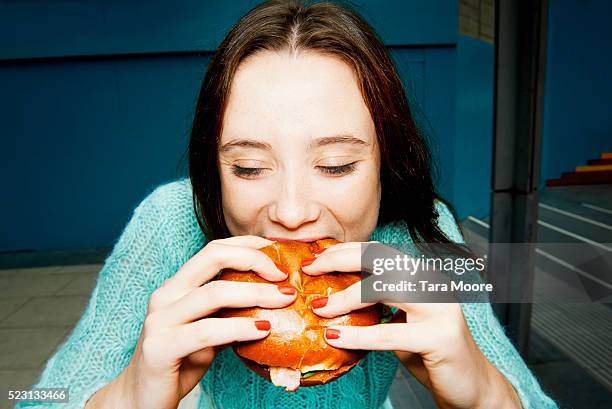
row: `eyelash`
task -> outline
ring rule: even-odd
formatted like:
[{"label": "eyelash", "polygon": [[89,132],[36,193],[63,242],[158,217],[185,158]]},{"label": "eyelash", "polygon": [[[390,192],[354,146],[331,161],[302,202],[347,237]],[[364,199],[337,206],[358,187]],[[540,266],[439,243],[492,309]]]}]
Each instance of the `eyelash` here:
[{"label": "eyelash", "polygon": [[[352,172],[355,168],[357,162],[353,162],[348,164],[337,166],[317,166],[324,173],[331,176],[340,176],[348,174]],[[236,165],[232,165],[232,171],[233,175],[251,177],[260,175],[264,168],[251,168],[241,167]]]}]

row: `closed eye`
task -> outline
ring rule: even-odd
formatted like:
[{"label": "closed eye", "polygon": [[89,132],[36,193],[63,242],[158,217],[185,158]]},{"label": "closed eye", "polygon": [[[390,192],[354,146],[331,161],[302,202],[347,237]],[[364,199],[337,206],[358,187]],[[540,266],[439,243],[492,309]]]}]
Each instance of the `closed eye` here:
[{"label": "closed eye", "polygon": [[353,162],[348,164],[337,166],[318,166],[319,169],[324,173],[330,175],[334,175],[334,176],[347,174],[351,172],[355,169],[356,165],[357,162]]},{"label": "closed eye", "polygon": [[[323,173],[327,175],[334,176],[341,176],[352,172],[355,168],[357,162],[353,162],[348,164],[337,166],[317,166],[318,169]],[[243,167],[236,165],[232,165],[232,173],[238,176],[243,177],[252,177],[261,175],[267,168],[253,168]]]}]

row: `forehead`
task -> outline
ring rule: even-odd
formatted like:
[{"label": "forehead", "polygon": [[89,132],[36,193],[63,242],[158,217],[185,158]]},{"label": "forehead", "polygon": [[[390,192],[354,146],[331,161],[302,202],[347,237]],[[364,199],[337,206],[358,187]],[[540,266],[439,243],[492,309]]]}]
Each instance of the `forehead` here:
[{"label": "forehead", "polygon": [[350,66],[337,57],[311,52],[301,52],[297,53],[264,51],[254,55],[242,62],[235,74],[230,91],[229,100],[224,114],[222,139],[229,137],[272,137],[279,135],[302,137],[312,137],[339,134],[355,134],[364,138],[372,137],[373,123],[369,112],[361,94],[357,80]]}]

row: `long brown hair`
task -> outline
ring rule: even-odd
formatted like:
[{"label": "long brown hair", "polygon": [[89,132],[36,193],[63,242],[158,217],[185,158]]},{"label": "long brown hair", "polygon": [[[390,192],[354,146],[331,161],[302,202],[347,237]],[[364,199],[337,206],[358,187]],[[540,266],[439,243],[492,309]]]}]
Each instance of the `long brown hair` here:
[{"label": "long brown hair", "polygon": [[[299,1],[269,1],[257,6],[241,18],[227,35],[215,53],[209,66],[200,91],[188,149],[189,159],[189,171],[193,192],[193,202],[198,222],[207,239],[212,240],[230,236],[223,214],[217,157],[222,122],[233,76],[242,60],[259,51],[309,50],[338,57],[354,69],[365,102],[373,119],[381,155],[381,171],[380,176],[382,192],[378,225],[404,220],[414,243],[451,243],[437,225],[438,216],[434,203],[434,199],[443,200],[435,191],[431,173],[431,156],[427,145],[415,124],[400,78],[384,45],[372,28],[355,12],[348,8],[330,3],[316,3],[307,5]],[[445,202],[453,214],[452,206]]]}]

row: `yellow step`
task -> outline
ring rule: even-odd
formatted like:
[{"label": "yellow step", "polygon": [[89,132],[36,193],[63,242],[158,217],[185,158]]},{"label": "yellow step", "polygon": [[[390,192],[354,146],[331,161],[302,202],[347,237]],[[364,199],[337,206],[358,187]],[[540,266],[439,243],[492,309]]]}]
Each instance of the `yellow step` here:
[{"label": "yellow step", "polygon": [[601,159],[612,159],[612,152],[605,152],[601,154]]},{"label": "yellow step", "polygon": [[612,164],[608,164],[610,165],[597,165],[577,166],[576,168],[576,172],[580,172],[601,171],[608,171],[612,170]]}]

